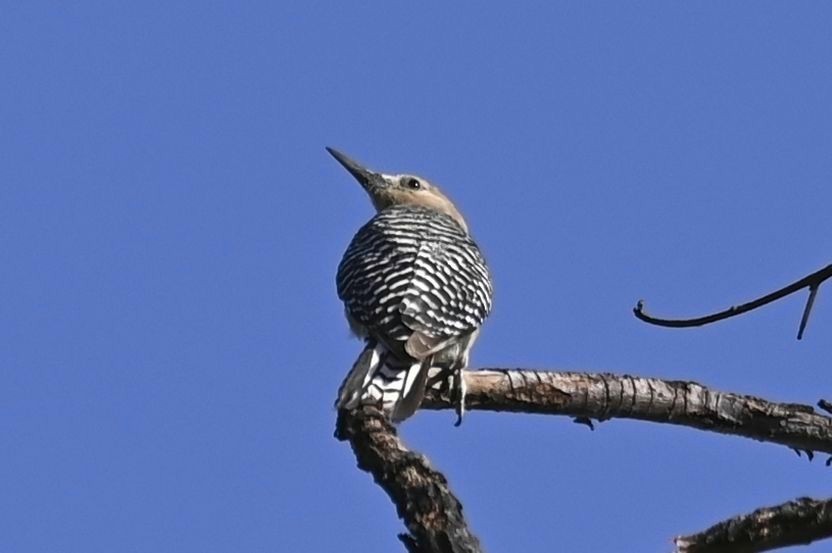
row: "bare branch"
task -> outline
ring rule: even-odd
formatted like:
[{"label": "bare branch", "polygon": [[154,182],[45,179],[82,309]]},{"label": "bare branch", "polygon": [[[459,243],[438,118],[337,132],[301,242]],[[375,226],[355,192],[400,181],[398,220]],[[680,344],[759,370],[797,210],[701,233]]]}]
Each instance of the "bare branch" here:
[{"label": "bare branch", "polygon": [[408,449],[398,437],[395,429],[379,410],[365,405],[361,410],[350,412],[339,411],[335,435],[341,441],[349,441],[356,456],[359,468],[372,474],[377,484],[381,486],[395,504],[399,516],[404,522],[410,533],[398,536],[410,553],[481,553],[479,541],[470,531],[462,514],[462,505],[451,492],[444,476],[432,468],[425,457]]},{"label": "bare branch", "polygon": [[[463,372],[467,389],[466,405],[467,409],[565,415],[592,427],[592,420],[623,418],[673,424],[780,444],[812,456],[813,451],[832,453],[832,418],[815,412],[812,406],[771,402],[757,397],[715,391],[694,382],[674,381],[615,374],[494,369]],[[339,412],[335,436],[340,440],[350,442],[361,469],[370,472],[394,503],[409,532],[399,536],[409,553],[480,553],[480,543],[467,526],[460,503],[452,493],[444,476],[432,468],[425,457],[408,449],[398,437],[396,430],[377,408],[365,405],[359,411]],[[734,551],[756,552],[792,544],[805,543],[832,535],[831,500],[824,502],[808,499],[800,499],[779,507],[758,510],[749,515],[723,522],[699,534],[676,539],[678,551],[686,553]],[[421,408],[434,409],[454,409],[453,381],[434,371]]]},{"label": "bare branch", "polygon": [[799,280],[776,291],[741,305],[731,307],[723,311],[692,319],[667,319],[650,316],[645,312],[643,299],[639,301],[633,310],[636,317],[645,322],[653,325],[678,328],[702,326],[745,313],[787,296],[804,288],[809,288],[810,294],[802,316],[797,339],[802,339],[817,292],[821,284],[826,280],[832,277],[832,264],[823,268]]},{"label": "bare branch", "polygon": [[832,499],[818,500],[807,498],[801,498],[777,506],[758,509],[752,513],[725,520],[699,533],[674,539],[677,553],[755,553],[795,545],[807,544],[822,539],[832,537]]},{"label": "bare branch", "polygon": [[[468,370],[463,372],[467,387],[466,408],[473,410],[503,411],[560,415],[603,421],[612,418],[625,418],[678,425],[784,445],[797,450],[832,453],[832,418],[818,413],[809,405],[777,403],[751,396],[716,391],[694,382],[674,381],[604,373],[587,373],[491,369],[487,370]],[[433,380],[421,408],[444,409],[454,407],[446,383]]]}]

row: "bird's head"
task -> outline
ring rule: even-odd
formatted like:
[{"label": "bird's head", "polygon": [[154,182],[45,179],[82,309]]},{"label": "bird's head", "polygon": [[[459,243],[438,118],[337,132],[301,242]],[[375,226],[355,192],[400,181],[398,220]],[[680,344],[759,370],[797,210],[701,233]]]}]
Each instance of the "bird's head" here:
[{"label": "bird's head", "polygon": [[332,148],[326,147],[327,151],[345,168],[351,173],[367,192],[375,208],[379,211],[392,206],[409,205],[425,207],[450,216],[467,232],[467,225],[459,212],[454,205],[439,188],[422,177],[409,174],[388,174],[371,171],[344,154]]}]

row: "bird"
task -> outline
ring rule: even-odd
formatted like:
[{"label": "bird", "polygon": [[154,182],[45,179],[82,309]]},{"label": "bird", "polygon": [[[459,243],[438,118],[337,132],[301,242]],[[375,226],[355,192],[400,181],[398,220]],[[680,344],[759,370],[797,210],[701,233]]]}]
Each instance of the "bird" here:
[{"label": "bird", "polygon": [[468,366],[470,352],[492,307],[493,286],[491,273],[480,249],[469,233],[468,225],[458,209],[439,187],[420,176],[409,174],[388,174],[369,170],[340,151],[327,147],[327,151],[353,176],[368,194],[377,212],[352,238],[339,264],[336,278],[337,294],[344,304],[346,317],[351,330],[364,341],[364,347],[340,388],[335,406],[339,410],[352,410],[364,404],[375,404],[394,424],[403,421],[417,410],[424,396],[429,373],[434,367],[451,380],[457,418],[455,425],[461,424],[465,407],[465,385],[461,370]]}]

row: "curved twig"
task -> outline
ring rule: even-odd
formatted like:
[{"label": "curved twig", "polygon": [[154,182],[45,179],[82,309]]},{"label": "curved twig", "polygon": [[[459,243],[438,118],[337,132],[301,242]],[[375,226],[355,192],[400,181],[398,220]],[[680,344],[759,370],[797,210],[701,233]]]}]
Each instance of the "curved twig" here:
[{"label": "curved twig", "polygon": [[[625,418],[685,426],[713,432],[741,436],[760,441],[780,444],[799,451],[832,453],[832,417],[817,413],[811,405],[776,403],[752,396],[716,391],[695,382],[666,380],[605,373],[590,373],[497,369],[463,371],[467,389],[466,409],[561,415],[603,421],[612,418]],[[432,382],[421,408],[431,409],[452,408],[454,404],[446,382]]]},{"label": "curved twig", "polygon": [[643,300],[639,300],[633,311],[637,318],[647,323],[660,326],[679,328],[702,326],[743,314],[789,295],[802,289],[808,287],[810,291],[809,297],[803,313],[797,338],[802,339],[817,292],[821,284],[826,280],[832,277],[832,264],[823,268],[797,281],[774,292],[738,306],[734,306],[722,311],[701,317],[689,319],[667,319],[650,316],[645,312]]},{"label": "curved twig", "polygon": [[677,553],[755,553],[788,546],[807,544],[815,541],[832,537],[832,499],[818,500],[807,498],[800,498],[777,506],[758,509],[751,513],[726,520],[696,534],[678,537],[674,540]]}]

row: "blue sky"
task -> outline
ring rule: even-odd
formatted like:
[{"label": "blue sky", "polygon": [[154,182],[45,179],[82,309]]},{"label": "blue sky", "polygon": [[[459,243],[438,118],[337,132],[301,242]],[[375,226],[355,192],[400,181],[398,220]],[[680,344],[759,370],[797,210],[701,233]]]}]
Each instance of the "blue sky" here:
[{"label": "blue sky", "polygon": [[[658,315],[698,315],[770,291],[829,263],[829,207],[832,202],[832,7],[822,3],[542,2],[522,3],[236,3],[6,2],[0,18],[0,288],[0,552],[397,551],[400,523],[389,500],[356,465],[349,447],[333,439],[335,390],[361,347],[348,333],[334,287],[335,268],[353,233],[372,213],[363,192],[323,149],[331,145],[382,171],[419,173],[440,184],[460,205],[495,274],[495,307],[473,354],[474,366],[601,370],[697,381],[722,389],[806,404],[832,395],[829,365],[832,304],[822,288],[804,341],[794,339],[804,298],[792,297],[748,316],[701,329],[671,330],[645,326],[630,315],[637,298]],[[403,437],[445,472],[488,551],[669,551],[673,535],[697,531],[725,517],[803,495],[828,496],[830,470],[778,446],[661,425],[611,420],[592,432],[564,417],[474,413],[457,429],[451,412],[420,413],[400,427]]]}]

